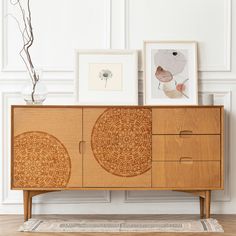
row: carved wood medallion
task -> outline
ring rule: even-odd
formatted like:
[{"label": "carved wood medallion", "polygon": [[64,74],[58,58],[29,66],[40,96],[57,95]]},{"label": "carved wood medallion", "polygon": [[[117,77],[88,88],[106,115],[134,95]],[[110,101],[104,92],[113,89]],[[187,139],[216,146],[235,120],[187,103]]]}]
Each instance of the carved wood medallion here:
[{"label": "carved wood medallion", "polygon": [[66,187],[70,177],[71,166],[70,159],[69,155],[64,145],[54,136],[44,132],[34,131],[32,132],[26,132],[14,137],[14,167],[13,185],[14,187],[37,188],[44,188],[42,187],[51,188],[55,188]]},{"label": "carved wood medallion", "polygon": [[94,155],[100,166],[110,173],[118,176],[129,177],[141,175],[151,168],[151,157],[152,127],[151,123],[152,115],[151,109],[147,108],[110,108],[100,115],[93,128],[91,139],[91,144]]}]

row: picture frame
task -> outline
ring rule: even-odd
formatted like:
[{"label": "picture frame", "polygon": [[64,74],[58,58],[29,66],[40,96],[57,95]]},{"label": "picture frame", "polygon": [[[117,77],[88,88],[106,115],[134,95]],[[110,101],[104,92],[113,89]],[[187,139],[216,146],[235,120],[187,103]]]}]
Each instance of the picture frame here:
[{"label": "picture frame", "polygon": [[76,50],[75,61],[75,91],[76,103],[84,105],[138,105],[138,53],[134,50]]},{"label": "picture frame", "polygon": [[198,105],[198,78],[197,47],[197,43],[194,41],[144,41],[143,59],[144,65],[144,105]]}]

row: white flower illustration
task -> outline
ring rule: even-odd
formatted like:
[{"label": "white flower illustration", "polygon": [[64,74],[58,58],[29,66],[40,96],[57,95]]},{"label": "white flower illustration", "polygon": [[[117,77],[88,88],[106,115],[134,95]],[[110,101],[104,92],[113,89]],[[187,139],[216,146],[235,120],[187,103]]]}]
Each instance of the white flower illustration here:
[{"label": "white flower illustration", "polygon": [[107,81],[112,78],[113,75],[111,71],[107,69],[104,69],[99,72],[99,77],[101,80],[105,80],[105,89],[107,85]]}]

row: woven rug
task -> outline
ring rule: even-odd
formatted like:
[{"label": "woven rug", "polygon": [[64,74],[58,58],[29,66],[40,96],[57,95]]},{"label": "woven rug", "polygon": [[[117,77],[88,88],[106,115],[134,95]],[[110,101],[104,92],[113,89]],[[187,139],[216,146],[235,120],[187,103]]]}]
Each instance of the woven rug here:
[{"label": "woven rug", "polygon": [[193,220],[94,220],[96,219],[90,220],[53,220],[33,219],[28,220],[30,221],[25,222],[23,226],[20,227],[19,231],[26,232],[224,232],[222,227],[217,220],[213,219]]}]

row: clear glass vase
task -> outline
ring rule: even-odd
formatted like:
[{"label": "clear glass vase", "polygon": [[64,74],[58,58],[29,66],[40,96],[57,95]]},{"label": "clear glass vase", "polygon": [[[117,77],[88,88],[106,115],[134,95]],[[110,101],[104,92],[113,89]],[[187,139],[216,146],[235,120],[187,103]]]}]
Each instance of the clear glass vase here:
[{"label": "clear glass vase", "polygon": [[43,104],[47,96],[48,92],[46,87],[44,83],[43,84],[41,80],[42,78],[42,73],[41,71],[37,71],[36,73],[39,78],[39,79],[34,87],[33,83],[29,77],[29,79],[25,85],[23,87],[21,92],[22,94],[23,99],[25,100],[26,104],[31,105],[38,105]]}]

